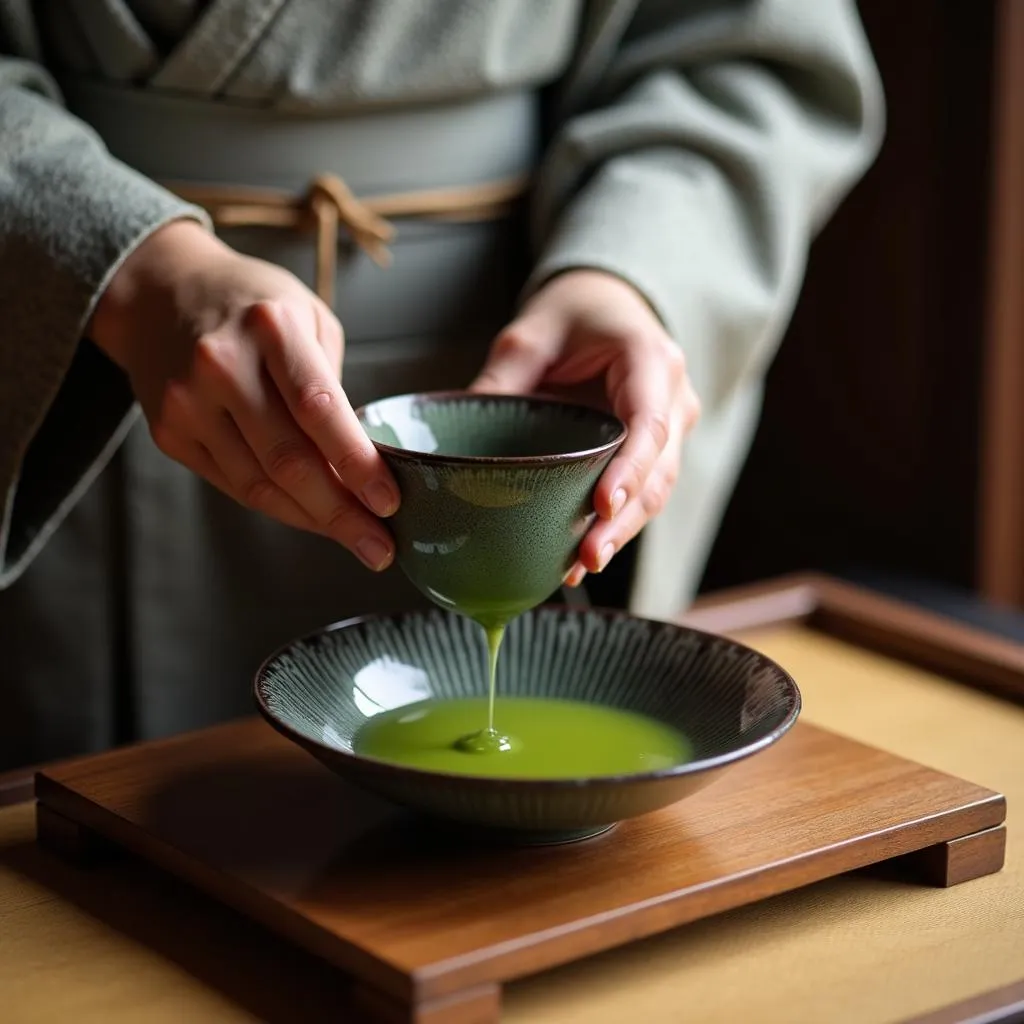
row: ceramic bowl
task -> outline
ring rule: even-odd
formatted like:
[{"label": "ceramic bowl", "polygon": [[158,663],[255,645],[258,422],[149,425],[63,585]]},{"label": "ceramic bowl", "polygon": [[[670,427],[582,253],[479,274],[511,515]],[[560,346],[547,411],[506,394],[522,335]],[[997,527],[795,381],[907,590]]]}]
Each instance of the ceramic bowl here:
[{"label": "ceramic bowl", "polygon": [[599,477],[627,434],[619,419],[594,409],[561,401],[531,397],[447,392],[396,396],[376,401],[356,411],[360,422],[395,476],[402,496],[400,510],[387,522],[396,540],[396,561],[420,591],[442,608],[456,608],[485,625],[496,625],[547,600],[559,587],[576,558],[578,545],[594,518],[592,492]]},{"label": "ceramic bowl", "polygon": [[670,805],[704,788],[730,766],[775,744],[796,721],[800,708],[799,689],[787,673],[768,658],[732,640],[672,624],[632,617],[624,613],[546,606],[525,613],[509,625],[498,668],[498,702],[512,695],[572,699],[641,712],[685,732],[695,747],[693,761],[635,775],[554,780],[499,779],[413,769],[353,753],[353,737],[372,715],[429,698],[481,696],[487,692],[487,649],[482,629],[464,617],[437,609],[348,620],[297,640],[270,657],[259,670],[254,687],[258,709],[272,726],[350,782],[424,815],[470,826],[492,837],[520,843],[562,842],[598,834],[618,822]]}]

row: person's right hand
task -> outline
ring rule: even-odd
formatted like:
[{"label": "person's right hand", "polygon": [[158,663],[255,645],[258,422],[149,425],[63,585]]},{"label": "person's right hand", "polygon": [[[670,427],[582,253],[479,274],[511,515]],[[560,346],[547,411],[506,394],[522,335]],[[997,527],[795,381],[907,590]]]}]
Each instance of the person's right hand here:
[{"label": "person's right hand", "polygon": [[393,540],[380,519],[395,512],[400,497],[392,476],[361,427],[339,381],[344,342],[341,326],[328,307],[291,274],[271,264],[239,255],[195,222],[182,220],[164,226],[142,243],[115,273],[98,304],[87,335],[127,373],[158,448],[242,504],[292,526],[334,538],[374,571],[387,567],[393,559]]}]

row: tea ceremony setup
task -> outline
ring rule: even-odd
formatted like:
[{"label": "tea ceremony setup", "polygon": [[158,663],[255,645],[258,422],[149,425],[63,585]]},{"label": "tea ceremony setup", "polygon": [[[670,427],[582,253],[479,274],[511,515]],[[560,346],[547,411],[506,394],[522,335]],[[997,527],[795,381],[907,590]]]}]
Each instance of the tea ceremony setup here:
[{"label": "tea ceremony setup", "polygon": [[0,1024],[1024,1024],[1024,0],[0,0]]},{"label": "tea ceremony setup", "polygon": [[[827,577],[796,577],[705,598],[675,623],[578,605],[551,603],[589,521],[592,488],[626,433],[615,417],[556,400],[450,393],[390,397],[358,411],[363,425],[401,483],[404,501],[393,522],[401,568],[431,600],[432,610],[343,620],[271,652],[254,676],[252,718],[38,768],[32,779],[10,779],[0,822],[0,985],[22,1020],[325,1020],[437,1022],[677,1020],[684,1006],[698,1007],[693,1019],[974,1021],[980,1008],[1019,1006],[1024,932],[1020,903],[1024,873],[1012,808],[1024,793],[1024,648]],[[785,967],[797,960],[814,969],[804,978]],[[899,937],[898,955],[877,936]]]}]

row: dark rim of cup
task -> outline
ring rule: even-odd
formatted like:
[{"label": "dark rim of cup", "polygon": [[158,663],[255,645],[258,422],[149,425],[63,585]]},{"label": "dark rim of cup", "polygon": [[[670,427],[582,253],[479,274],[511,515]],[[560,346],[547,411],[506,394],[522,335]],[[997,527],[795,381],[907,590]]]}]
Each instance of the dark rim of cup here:
[{"label": "dark rim of cup", "polygon": [[465,786],[520,789],[580,789],[592,786],[640,784],[722,769],[774,745],[786,735],[797,721],[802,709],[802,695],[793,677],[773,659],[737,640],[681,624],[643,618],[618,609],[590,608],[580,611],[556,605],[542,605],[534,611],[554,610],[563,615],[595,614],[607,620],[631,619],[661,628],[666,626],[679,632],[705,637],[710,642],[721,643],[749,654],[760,667],[770,669],[779,679],[789,698],[789,706],[782,720],[768,733],[755,740],[743,742],[727,752],[663,768],[627,774],[586,776],[578,778],[502,778],[415,768],[341,749],[306,735],[274,713],[264,697],[266,678],[272,664],[296,645],[323,640],[326,635],[378,621],[388,620],[400,622],[430,614],[435,610],[369,614],[350,617],[294,638],[266,657],[255,674],[252,690],[259,713],[269,725],[282,735],[301,746],[318,749],[332,756],[359,763],[362,768],[382,775],[406,776],[458,783]]},{"label": "dark rim of cup", "polygon": [[384,442],[372,441],[377,450],[397,457],[443,464],[492,465],[546,465],[585,460],[614,450],[624,442],[628,433],[626,425],[614,415],[591,405],[553,396],[444,390],[446,391],[416,392],[388,396],[366,403],[354,410],[361,426],[365,427],[365,415],[372,407],[393,401],[406,400],[413,402],[434,401],[443,402],[455,400],[470,402],[477,400],[523,402],[536,407],[558,407],[580,409],[619,428],[614,439],[592,448],[534,456],[481,456],[444,454],[394,446]]}]

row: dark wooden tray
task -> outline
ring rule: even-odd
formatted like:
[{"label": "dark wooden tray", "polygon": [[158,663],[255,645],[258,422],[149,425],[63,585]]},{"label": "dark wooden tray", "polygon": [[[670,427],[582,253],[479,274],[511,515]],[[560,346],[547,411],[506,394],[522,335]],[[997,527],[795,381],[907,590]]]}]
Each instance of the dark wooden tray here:
[{"label": "dark wooden tray", "polygon": [[119,846],[159,865],[352,975],[362,1005],[379,1020],[481,1024],[498,1020],[501,983],[822,879],[880,862],[896,863],[926,884],[951,885],[1000,870],[1005,850],[1005,800],[989,790],[806,724],[799,724],[777,747],[737,766],[705,791],[667,810],[622,825],[610,834],[585,843],[544,849],[472,848],[410,822],[392,808],[350,788],[257,719],[46,768],[36,778],[39,840],[62,854],[86,859]]}]

